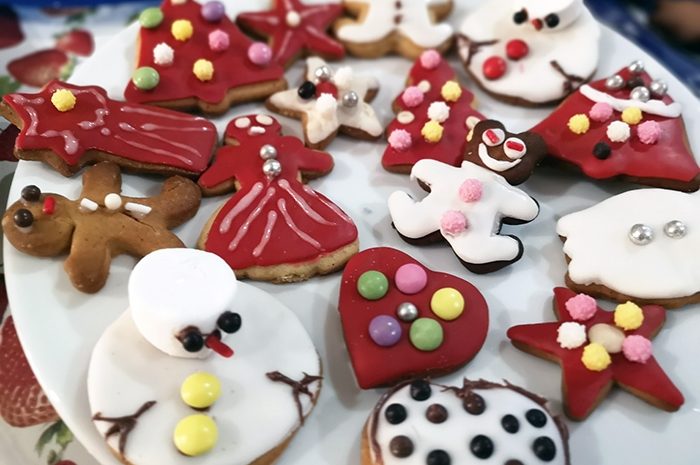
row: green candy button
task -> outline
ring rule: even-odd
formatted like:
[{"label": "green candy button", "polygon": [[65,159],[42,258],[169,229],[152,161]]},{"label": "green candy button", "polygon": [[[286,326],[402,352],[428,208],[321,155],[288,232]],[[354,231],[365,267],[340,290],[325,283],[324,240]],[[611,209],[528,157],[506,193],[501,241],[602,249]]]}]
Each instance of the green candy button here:
[{"label": "green candy button", "polygon": [[430,318],[419,318],[412,323],[409,336],[411,343],[419,350],[428,352],[436,349],[442,344],[444,337],[442,328],[439,322]]},{"label": "green candy button", "polygon": [[139,16],[139,21],[142,27],[150,29],[159,26],[162,22],[164,18],[163,13],[160,8],[156,7],[151,7],[143,10]]},{"label": "green candy button", "polygon": [[368,300],[376,300],[380,299],[386,295],[388,291],[389,285],[388,278],[382,273],[374,270],[363,273],[359,278],[357,284],[357,289],[361,296]]},{"label": "green candy button", "polygon": [[159,74],[154,68],[150,67],[140,67],[134,71],[132,77],[132,81],[137,88],[141,90],[150,90],[154,88],[158,85],[159,81]]}]

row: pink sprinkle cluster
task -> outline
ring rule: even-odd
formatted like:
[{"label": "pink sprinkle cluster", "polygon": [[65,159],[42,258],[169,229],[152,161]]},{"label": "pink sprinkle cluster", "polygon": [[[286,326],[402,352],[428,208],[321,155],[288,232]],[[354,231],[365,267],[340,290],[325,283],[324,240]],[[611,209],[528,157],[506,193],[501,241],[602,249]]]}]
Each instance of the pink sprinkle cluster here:
[{"label": "pink sprinkle cluster", "polygon": [[623,342],[622,349],[624,355],[626,359],[632,362],[640,363],[644,364],[652,357],[652,344],[650,340],[640,335],[630,335],[625,338]]},{"label": "pink sprinkle cluster", "polygon": [[256,42],[251,44],[249,48],[247,53],[249,58],[251,62],[259,66],[263,66],[267,65],[271,62],[272,58],[272,50],[266,43]]},{"label": "pink sprinkle cluster", "polygon": [[593,317],[597,311],[597,306],[594,298],[585,294],[579,294],[566,301],[565,306],[566,309],[574,320],[579,321],[585,321]]},{"label": "pink sprinkle cluster", "polygon": [[658,141],[661,134],[661,127],[657,121],[649,120],[642,123],[637,126],[637,134],[641,142],[648,145],[654,144]]},{"label": "pink sprinkle cluster", "polygon": [[483,194],[483,185],[481,181],[477,179],[466,179],[461,185],[459,189],[459,198],[464,202],[475,202],[480,200]]},{"label": "pink sprinkle cluster", "polygon": [[441,61],[441,57],[439,53],[435,50],[427,50],[421,54],[420,59],[421,64],[424,68],[429,69],[433,69],[437,67]]},{"label": "pink sprinkle cluster", "polygon": [[589,116],[591,120],[598,122],[606,122],[612,117],[613,113],[613,108],[609,103],[599,102],[594,104],[589,112]]},{"label": "pink sprinkle cluster", "polygon": [[404,91],[402,95],[402,99],[405,105],[410,108],[416,107],[422,103],[424,99],[424,95],[422,91],[416,86],[408,86]]},{"label": "pink sprinkle cluster", "polygon": [[230,39],[228,33],[227,33],[220,29],[216,29],[209,34],[208,39],[210,49],[214,51],[224,51],[228,49],[230,45]]},{"label": "pink sprinkle cluster", "polygon": [[404,151],[408,149],[412,146],[412,138],[409,132],[403,129],[396,129],[389,134],[388,141],[391,147],[395,149],[400,151]]},{"label": "pink sprinkle cluster", "polygon": [[454,210],[451,210],[444,213],[441,218],[441,230],[446,234],[454,236],[466,230],[468,226],[468,223],[466,218],[462,212]]}]

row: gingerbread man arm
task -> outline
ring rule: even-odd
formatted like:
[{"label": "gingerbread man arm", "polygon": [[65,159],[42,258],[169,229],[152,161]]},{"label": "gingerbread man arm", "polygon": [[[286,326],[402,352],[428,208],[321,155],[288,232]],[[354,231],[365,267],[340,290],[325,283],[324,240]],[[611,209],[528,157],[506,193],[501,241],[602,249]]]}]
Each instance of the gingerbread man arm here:
[{"label": "gingerbread man arm", "polygon": [[285,145],[294,155],[295,161],[297,162],[299,171],[301,171],[305,180],[312,179],[328,174],[334,168],[334,162],[332,156],[328,153],[324,151],[310,149],[306,148],[300,140],[293,137],[285,136],[284,139]]},{"label": "gingerbread man arm", "polygon": [[217,150],[213,164],[209,167],[199,179],[198,183],[205,195],[221,195],[236,190],[235,184],[236,178],[235,174],[238,170],[239,162],[240,157],[236,157],[236,152],[240,147],[232,145],[226,145]]},{"label": "gingerbread man arm", "polygon": [[497,175],[498,187],[502,192],[501,199],[499,206],[499,211],[507,218],[511,218],[527,222],[534,220],[539,215],[539,205],[534,199],[524,192],[513,188],[502,178]]},{"label": "gingerbread man arm", "polygon": [[[160,193],[156,196],[149,198],[137,198],[123,197],[125,207],[130,203],[146,207],[150,210],[141,217],[140,222],[150,225],[155,225],[170,229],[179,226],[193,217],[199,208],[201,201],[201,191],[195,183],[188,179],[180,176],[174,176],[167,179],[162,186]],[[139,216],[139,209],[131,211]]]},{"label": "gingerbread man arm", "polygon": [[433,206],[423,202],[417,202],[406,193],[399,191],[393,193],[389,198],[388,203],[391,217],[393,221],[394,225],[401,235],[414,239],[418,239],[426,236],[434,232],[439,229],[439,225],[435,224],[433,220]]}]

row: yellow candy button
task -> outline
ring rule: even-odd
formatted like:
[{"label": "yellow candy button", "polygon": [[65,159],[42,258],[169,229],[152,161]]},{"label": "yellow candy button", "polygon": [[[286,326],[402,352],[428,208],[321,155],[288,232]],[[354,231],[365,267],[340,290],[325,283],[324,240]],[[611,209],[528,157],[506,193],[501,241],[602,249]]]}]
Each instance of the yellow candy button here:
[{"label": "yellow candy button", "polygon": [[171,28],[171,32],[174,38],[179,41],[186,41],[192,37],[194,30],[191,21],[184,19],[178,19],[172,23]]},{"label": "yellow candy button", "polygon": [[637,305],[629,301],[625,303],[618,305],[614,313],[614,321],[616,325],[624,330],[629,331],[638,329],[644,323],[644,315],[642,309]]},{"label": "yellow candy button", "polygon": [[434,293],[431,299],[431,310],[440,318],[447,321],[451,321],[457,318],[463,313],[465,304],[464,298],[460,292],[453,288],[442,288]]},{"label": "yellow candy button", "polygon": [[220,395],[221,389],[221,384],[219,379],[214,375],[204,372],[199,372],[188,376],[182,384],[180,391],[182,400],[189,406],[198,409],[202,409],[207,408],[214,404]]},{"label": "yellow candy button", "polygon": [[214,74],[214,67],[212,62],[208,60],[204,59],[198,59],[193,66],[193,72],[197,78],[201,81],[208,81],[212,79]]},{"label": "yellow candy button", "polygon": [[584,347],[584,348],[581,360],[585,367],[589,370],[598,372],[606,369],[612,363],[611,357],[604,347],[604,346],[598,343],[591,343]]},{"label": "yellow candy button", "polygon": [[58,111],[63,112],[70,111],[75,107],[76,101],[76,97],[70,90],[66,89],[59,89],[53,93],[51,97],[51,101],[54,106]]},{"label": "yellow candy button", "polygon": [[182,454],[189,456],[198,456],[206,453],[212,449],[216,444],[218,440],[218,429],[216,424],[213,419],[203,414],[195,414],[186,417],[179,421],[175,428],[173,435],[173,440],[176,447]]}]

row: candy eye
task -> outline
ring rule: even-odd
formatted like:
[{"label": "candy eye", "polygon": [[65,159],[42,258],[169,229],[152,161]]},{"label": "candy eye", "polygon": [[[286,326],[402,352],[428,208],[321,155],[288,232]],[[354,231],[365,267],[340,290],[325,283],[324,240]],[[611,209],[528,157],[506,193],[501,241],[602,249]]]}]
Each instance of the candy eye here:
[{"label": "candy eye", "polygon": [[522,9],[514,14],[513,16],[513,20],[515,24],[521,24],[525,23],[528,19],[528,14],[526,9]]},{"label": "candy eye", "polygon": [[304,100],[308,100],[314,97],[316,93],[316,86],[313,82],[309,81],[305,81],[297,90],[298,96]]},{"label": "candy eye", "polygon": [[554,28],[558,26],[560,22],[560,18],[557,14],[551,13],[553,14],[548,14],[545,18],[545,22],[548,27],[550,28]]},{"label": "candy eye", "polygon": [[495,128],[497,129],[487,129],[482,135],[482,140],[485,145],[492,147],[502,144],[505,139],[505,134],[503,130]]},{"label": "candy eye", "polygon": [[204,346],[204,339],[201,333],[198,329],[190,327],[182,331],[178,338],[186,351],[192,353],[199,352]]},{"label": "candy eye", "polygon": [[517,138],[511,137],[505,141],[504,146],[504,153],[508,158],[513,160],[522,158],[526,154],[527,150],[525,143],[521,140]]},{"label": "candy eye", "polygon": [[242,323],[241,317],[238,313],[227,311],[220,315],[217,321],[217,326],[224,332],[229,334],[237,332],[240,328]]},{"label": "candy eye", "polygon": [[21,195],[22,199],[28,202],[35,202],[40,199],[41,193],[40,189],[35,185],[29,185],[22,188]]},{"label": "candy eye", "polygon": [[30,227],[33,223],[34,219],[33,214],[27,209],[22,209],[17,210],[14,214],[13,219],[16,225],[20,228],[26,228]]}]

